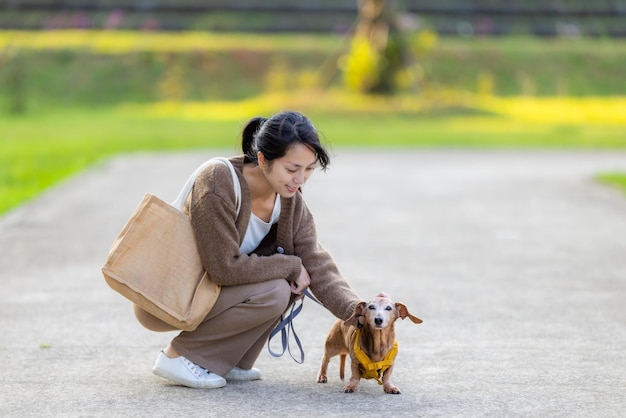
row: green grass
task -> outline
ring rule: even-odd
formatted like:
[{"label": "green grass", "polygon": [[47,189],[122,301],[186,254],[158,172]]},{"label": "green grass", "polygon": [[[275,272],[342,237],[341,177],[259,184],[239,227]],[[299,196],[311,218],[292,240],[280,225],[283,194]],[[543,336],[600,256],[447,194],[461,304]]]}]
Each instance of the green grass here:
[{"label": "green grass", "polygon": [[[18,106],[30,112],[49,107],[110,106],[129,101],[147,103],[158,100],[237,100],[255,96],[276,88],[277,83],[288,89],[302,88],[317,76],[320,83],[336,87],[342,84],[342,75],[338,68],[337,59],[349,45],[342,37],[325,35],[257,35],[198,33],[163,34],[74,31],[66,34],[62,31],[40,38],[53,40],[62,37],[86,43],[30,46],[17,44],[4,50],[0,31],[0,114]],[[416,57],[419,90],[442,88],[509,96],[525,95],[534,96],[600,96],[626,95],[626,83],[622,80],[626,64],[626,41],[602,39],[545,39],[526,37],[465,39],[440,38],[432,49]],[[123,44],[132,46],[115,53],[90,48],[89,39],[108,40],[114,44],[117,37],[128,38]],[[414,40],[408,43],[416,50],[419,42]]]},{"label": "green grass", "polygon": [[613,172],[611,173],[602,173],[597,175],[596,179],[602,183],[612,187],[616,187],[626,194],[626,173],[621,173]]},{"label": "green grass", "polygon": [[133,120],[109,111],[68,111],[41,117],[27,117],[0,119],[0,214],[35,196],[48,187],[98,161],[109,156],[126,152],[146,150],[165,150],[233,146],[239,127],[237,123],[154,120]]},{"label": "green grass", "polygon": [[567,39],[563,38],[499,37],[471,39],[453,38],[442,39],[433,50],[421,60],[428,80],[438,85],[444,85],[450,88],[474,91],[477,87],[477,80],[486,74],[493,78],[493,90],[498,95],[514,96],[519,94],[544,96],[559,95],[581,96],[590,95],[624,95],[626,85],[622,81],[623,66],[626,59],[626,42],[621,40],[594,38]]},{"label": "green grass", "polygon": [[[36,196],[43,190],[101,160],[116,154],[138,151],[163,151],[188,149],[217,148],[239,152],[239,135],[246,118],[235,120],[193,120],[177,118],[159,119],[143,118],[113,109],[89,110],[62,110],[54,113],[16,117],[0,117],[0,214]],[[327,143],[333,148],[348,147],[452,147],[591,148],[626,148],[626,139],[621,126],[542,126],[514,123],[503,118],[482,115],[472,116],[447,115],[429,116],[387,114],[383,115],[339,113],[329,114],[309,114]]]}]

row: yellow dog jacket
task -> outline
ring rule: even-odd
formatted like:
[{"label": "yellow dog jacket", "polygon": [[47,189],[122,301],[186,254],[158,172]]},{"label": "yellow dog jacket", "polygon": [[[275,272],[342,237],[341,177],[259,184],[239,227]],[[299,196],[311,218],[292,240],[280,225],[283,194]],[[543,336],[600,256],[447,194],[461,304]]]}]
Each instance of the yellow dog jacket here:
[{"label": "yellow dog jacket", "polygon": [[393,363],[398,350],[398,344],[395,340],[393,347],[381,361],[376,362],[372,362],[365,352],[361,349],[359,341],[360,334],[360,330],[358,329],[353,333],[354,343],[353,347],[356,359],[359,361],[362,371],[362,377],[368,379],[375,379],[379,385],[383,385],[381,378],[383,374]]}]

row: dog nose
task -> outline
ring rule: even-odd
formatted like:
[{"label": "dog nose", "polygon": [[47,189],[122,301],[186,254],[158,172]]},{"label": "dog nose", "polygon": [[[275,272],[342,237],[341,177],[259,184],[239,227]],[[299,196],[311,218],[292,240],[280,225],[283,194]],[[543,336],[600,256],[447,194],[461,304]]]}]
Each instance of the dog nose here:
[{"label": "dog nose", "polygon": [[374,321],[376,325],[381,325],[383,323],[383,319],[379,317],[376,317]]}]

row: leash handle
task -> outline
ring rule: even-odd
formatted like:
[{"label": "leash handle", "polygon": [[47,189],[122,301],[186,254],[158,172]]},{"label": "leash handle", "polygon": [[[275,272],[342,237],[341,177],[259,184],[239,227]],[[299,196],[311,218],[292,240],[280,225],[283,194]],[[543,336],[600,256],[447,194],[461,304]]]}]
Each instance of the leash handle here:
[{"label": "leash handle", "polygon": [[[295,301],[291,306],[290,313],[285,317],[281,316],[281,320],[277,326],[272,330],[268,339],[268,350],[271,355],[275,357],[280,357],[287,351],[295,362],[301,365],[304,361],[305,355],[299,338],[295,330],[293,323],[294,318],[302,311],[305,298],[301,298],[299,305]],[[281,352],[274,352],[271,347],[271,341],[273,337],[279,333],[281,334],[282,350]],[[291,346],[289,343],[290,336],[292,333],[300,354],[299,360],[295,357],[291,350]],[[319,304],[322,305],[306,288],[303,293],[303,294]]]}]

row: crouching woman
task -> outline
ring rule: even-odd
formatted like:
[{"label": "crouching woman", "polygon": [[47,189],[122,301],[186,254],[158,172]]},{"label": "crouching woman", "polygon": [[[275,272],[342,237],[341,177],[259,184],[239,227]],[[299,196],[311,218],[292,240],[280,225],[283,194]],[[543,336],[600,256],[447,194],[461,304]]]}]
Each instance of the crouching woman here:
[{"label": "crouching woman", "polygon": [[[181,331],[158,356],[153,368],[155,374],[182,385],[197,388],[219,388],[234,380],[256,380],[261,378],[261,372],[253,367],[272,330],[277,324],[282,313],[308,288],[327,309],[338,318],[347,319],[360,299],[340,273],[331,256],[318,242],[314,219],[303,198],[301,188],[318,167],[325,170],[329,163],[329,156],[321,144],[317,132],[308,118],[297,112],[283,112],[268,118],[256,118],[249,121],[242,133],[242,155],[230,158],[240,180],[242,193],[241,210],[237,213],[232,180],[229,168],[221,164],[212,165],[203,170],[197,178],[187,207],[202,261],[207,273],[222,289],[214,306],[201,324],[193,331]],[[145,327],[157,331],[172,331],[172,327],[135,306],[135,315]]]}]

